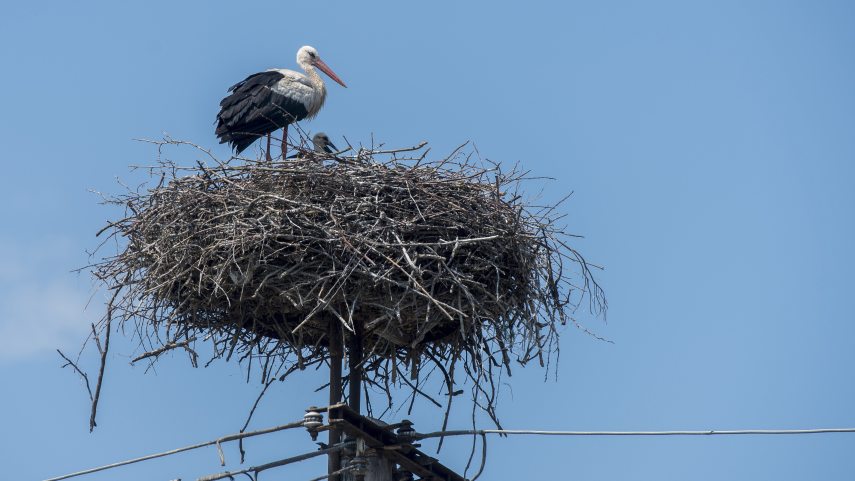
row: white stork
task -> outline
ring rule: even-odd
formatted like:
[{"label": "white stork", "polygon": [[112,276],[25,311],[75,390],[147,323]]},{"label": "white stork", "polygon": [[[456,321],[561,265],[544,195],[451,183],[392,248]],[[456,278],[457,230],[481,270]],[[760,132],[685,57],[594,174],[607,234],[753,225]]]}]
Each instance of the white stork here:
[{"label": "white stork", "polygon": [[258,138],[267,135],[267,158],[270,159],[270,134],[279,128],[283,128],[282,147],[282,156],[285,158],[288,124],[307,118],[313,118],[324,104],[326,93],[325,85],[316,68],[344,87],[344,83],[320,58],[316,49],[310,46],[303,46],[298,51],[296,57],[297,63],[307,74],[303,74],[289,69],[272,69],[251,75],[244,80],[229,88],[230,94],[220,102],[220,111],[217,116],[216,134],[221,143],[229,143],[236,153],[242,152]]}]

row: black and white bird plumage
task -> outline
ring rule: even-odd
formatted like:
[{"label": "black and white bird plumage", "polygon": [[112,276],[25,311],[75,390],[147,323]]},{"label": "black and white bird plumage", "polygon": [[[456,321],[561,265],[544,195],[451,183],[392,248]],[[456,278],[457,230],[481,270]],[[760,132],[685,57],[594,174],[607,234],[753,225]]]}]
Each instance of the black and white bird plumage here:
[{"label": "black and white bird plumage", "polygon": [[343,86],[347,87],[320,58],[315,48],[305,45],[297,51],[297,63],[307,73],[303,74],[289,69],[273,69],[251,75],[227,90],[231,93],[220,102],[220,110],[217,116],[216,134],[221,143],[229,143],[237,154],[242,152],[257,139],[280,128],[287,128],[288,124],[315,116],[323,106],[326,96],[326,87],[316,69],[320,70]]}]

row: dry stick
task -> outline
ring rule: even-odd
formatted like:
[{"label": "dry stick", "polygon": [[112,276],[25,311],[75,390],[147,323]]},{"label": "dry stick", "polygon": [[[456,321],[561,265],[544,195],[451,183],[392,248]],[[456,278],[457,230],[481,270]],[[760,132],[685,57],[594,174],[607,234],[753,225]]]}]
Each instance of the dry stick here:
[{"label": "dry stick", "polygon": [[439,408],[443,407],[439,402],[434,399],[429,395],[420,389],[409,380],[407,379],[405,375],[401,375],[400,379],[405,383],[413,390],[414,394],[419,394]]},{"label": "dry stick", "polygon": [[150,357],[156,357],[165,352],[178,348],[184,348],[196,340],[196,335],[186,340],[179,342],[171,341],[156,349],[144,353],[131,360],[131,364]]},{"label": "dry stick", "polygon": [[[448,392],[448,397],[441,430],[445,430],[447,426],[454,394],[454,383],[453,378],[438,359],[431,353],[427,354],[435,363],[435,364],[440,370],[444,377],[444,378]],[[439,453],[442,447],[444,440],[441,436],[436,452]]]},{"label": "dry stick", "polygon": [[58,349],[56,350],[59,354],[67,363],[61,367],[70,366],[84,379],[88,394],[91,402],[93,397],[89,382],[88,376],[72,361]]},{"label": "dry stick", "polygon": [[198,478],[197,481],[214,481],[226,478],[234,478],[235,475],[252,473],[256,475],[261,472],[270,469],[328,454],[332,452],[337,452],[355,443],[344,443],[337,446],[306,453],[257,466],[250,467],[245,469],[231,472],[227,471]]},{"label": "dry stick", "polygon": [[429,143],[426,141],[422,141],[417,145],[410,147],[396,149],[384,150],[374,150],[370,151],[371,155],[382,154],[389,154],[394,153],[409,152],[421,149]]},{"label": "dry stick", "polygon": [[[251,409],[250,410],[244,425],[239,432],[244,432],[248,426],[261,400],[271,385],[276,381],[276,377],[273,377],[266,382],[263,388],[257,397]],[[241,463],[244,463],[246,453],[243,447],[243,438],[239,442],[239,450]],[[224,459],[221,458],[221,466],[225,465]]]},{"label": "dry stick", "polygon": [[[329,353],[330,371],[329,394],[329,405],[334,405],[341,402],[342,394],[342,361],[343,357],[342,334],[342,326],[336,318],[329,321],[329,328],[328,332],[329,340]],[[330,453],[328,460],[328,477],[333,481],[338,479],[341,465],[340,452]],[[336,446],[340,441],[341,432],[337,429],[329,429],[328,442],[329,446]]]},{"label": "dry stick", "polygon": [[283,430],[295,428],[303,426],[303,420],[292,423],[255,431],[228,435],[214,440],[188,446],[119,462],[47,479],[46,481],[57,481],[122,466],[175,454],[182,452],[213,445],[218,445],[222,443],[241,439],[259,435],[267,434]]},{"label": "dry stick", "polygon": [[478,471],[472,479],[471,481],[476,481],[481,475],[485,469],[487,453],[487,439],[485,434],[481,434],[482,442],[481,464]]},{"label": "dry stick", "polygon": [[100,365],[94,394],[91,405],[90,422],[89,422],[91,433],[97,424],[95,420],[96,416],[98,403],[100,395],[108,350],[111,330],[111,322],[112,318],[111,307],[108,307],[108,313],[106,319],[104,342],[103,349],[101,346],[96,333],[95,334],[93,324],[93,335],[95,336],[96,344],[100,352]]}]

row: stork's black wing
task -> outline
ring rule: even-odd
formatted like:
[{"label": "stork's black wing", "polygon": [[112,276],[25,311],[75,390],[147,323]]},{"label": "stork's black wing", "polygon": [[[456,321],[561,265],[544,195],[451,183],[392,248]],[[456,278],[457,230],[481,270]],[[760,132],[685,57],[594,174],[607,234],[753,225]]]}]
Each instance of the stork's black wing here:
[{"label": "stork's black wing", "polygon": [[290,123],[303,118],[308,114],[307,106],[297,98],[280,93],[281,89],[275,89],[277,85],[285,76],[280,71],[272,70],[254,74],[229,88],[230,95],[226,96],[220,103],[220,111],[217,116],[216,134],[222,144],[228,142],[237,153],[243,151],[257,139]]}]

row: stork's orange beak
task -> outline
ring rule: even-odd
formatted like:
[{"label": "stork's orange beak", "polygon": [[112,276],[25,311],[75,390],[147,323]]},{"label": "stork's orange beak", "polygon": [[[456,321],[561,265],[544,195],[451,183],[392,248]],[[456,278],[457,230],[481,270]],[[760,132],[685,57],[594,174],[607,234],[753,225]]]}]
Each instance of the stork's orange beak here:
[{"label": "stork's orange beak", "polygon": [[346,88],[348,87],[345,84],[319,57],[314,61],[314,65],[322,71],[333,80],[342,86]]}]

